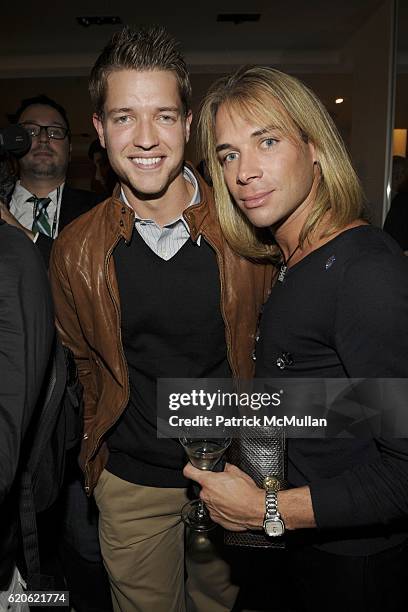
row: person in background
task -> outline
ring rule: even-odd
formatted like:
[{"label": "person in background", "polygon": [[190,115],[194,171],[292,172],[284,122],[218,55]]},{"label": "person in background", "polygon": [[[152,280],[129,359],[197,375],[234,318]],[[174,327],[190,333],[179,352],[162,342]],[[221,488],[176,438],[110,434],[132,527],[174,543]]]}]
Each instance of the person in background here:
[{"label": "person in background", "polygon": [[106,150],[100,143],[98,139],[95,139],[91,144],[88,151],[88,157],[93,162],[95,170],[91,182],[91,190],[99,194],[103,194],[107,197],[111,194],[116,183],[117,179],[110,165]]},{"label": "person in background", "polygon": [[7,206],[9,202],[16,183],[18,179],[18,161],[10,155],[2,154],[4,155],[0,155],[0,203]]},{"label": "person in background", "polygon": [[[31,148],[19,161],[20,177],[12,191],[9,207],[0,203],[1,217],[8,223],[21,229],[36,244],[47,266],[54,240],[65,226],[103,200],[104,196],[89,191],[71,188],[66,182],[71,146],[70,126],[65,108],[47,96],[41,95],[23,100],[14,117],[14,122],[25,128],[32,138]],[[108,583],[100,551],[97,527],[97,508],[83,493],[82,478],[75,453],[71,452],[65,487],[58,508],[52,508],[39,520],[40,541],[44,549],[44,555],[50,574],[57,565],[55,558],[55,547],[57,543],[61,546],[60,558],[71,595],[78,612],[87,612],[94,604],[102,612],[109,611],[111,607]],[[63,525],[61,536],[60,531],[61,520]]]},{"label": "person in background", "polygon": [[87,494],[94,494],[100,513],[99,529],[102,553],[108,571],[115,610],[149,612],[183,612],[188,608],[201,612],[225,612],[232,609],[238,592],[220,548],[212,552],[205,561],[196,562],[187,554],[187,582],[185,586],[184,526],[179,513],[188,499],[188,481],[181,473],[186,460],[183,448],[177,440],[157,437],[156,379],[163,377],[248,377],[253,370],[252,353],[258,313],[270,284],[269,268],[249,262],[233,254],[220,231],[210,189],[190,165],[184,162],[185,146],[189,138],[192,115],[190,109],[191,87],[186,65],[175,42],[163,28],[153,27],[134,31],[126,28],[114,35],[97,60],[90,75],[90,92],[95,110],[94,125],[120,183],[111,198],[73,223],[55,242],[50,269],[58,325],[63,341],[72,349],[84,389],[85,413],[82,459]]},{"label": "person in background", "polygon": [[52,300],[46,271],[39,252],[21,231],[0,220],[0,400],[0,610],[28,610],[28,606],[20,605],[9,606],[8,594],[23,594],[23,582],[15,564],[18,545],[18,511],[19,504],[17,475],[25,436],[32,421],[46,375],[54,339],[54,326]]},{"label": "person in background", "polygon": [[392,177],[391,206],[384,223],[383,229],[395,239],[403,251],[405,255],[408,255],[408,160],[404,157],[394,155],[393,160]]},{"label": "person in background", "polygon": [[6,204],[1,204],[2,218],[10,224],[24,230],[28,237],[36,243],[48,267],[49,258],[53,241],[61,230],[77,217],[90,209],[104,198],[88,191],[71,188],[66,182],[66,177],[71,149],[71,136],[68,118],[64,108],[48,96],[40,95],[22,101],[21,105],[13,116],[14,122],[25,128],[32,138],[31,148],[19,161],[19,178],[12,193],[8,211]]},{"label": "person in background", "polygon": [[[268,67],[245,68],[216,82],[204,100],[199,125],[203,152],[213,181],[215,197],[224,233],[232,247],[243,256],[279,260],[276,282],[263,310],[256,352],[256,377],[286,379],[288,387],[294,378],[361,378],[365,379],[408,378],[408,262],[389,235],[365,222],[362,190],[334,124],[318,98],[297,79]],[[269,589],[271,603],[275,587],[287,594],[287,609],[299,611],[396,612],[407,609],[408,525],[408,439],[386,436],[383,429],[378,436],[369,435],[332,438],[288,439],[288,490],[279,490],[279,484],[269,478],[260,489],[248,475],[232,464],[220,473],[200,472],[189,463],[183,472],[202,486],[201,497],[208,505],[212,519],[231,531],[264,530],[268,538],[287,537],[288,550],[270,552],[274,588]],[[268,228],[275,241],[271,245],[261,241],[258,229]]]}]

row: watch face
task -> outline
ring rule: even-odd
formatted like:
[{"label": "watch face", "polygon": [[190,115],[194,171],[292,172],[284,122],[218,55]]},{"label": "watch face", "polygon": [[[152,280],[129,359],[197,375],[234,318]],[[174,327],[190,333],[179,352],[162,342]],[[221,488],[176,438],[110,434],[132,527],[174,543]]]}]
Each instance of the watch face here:
[{"label": "watch face", "polygon": [[285,530],[283,521],[278,518],[274,519],[266,519],[264,522],[264,528],[266,535],[271,537],[282,536]]}]

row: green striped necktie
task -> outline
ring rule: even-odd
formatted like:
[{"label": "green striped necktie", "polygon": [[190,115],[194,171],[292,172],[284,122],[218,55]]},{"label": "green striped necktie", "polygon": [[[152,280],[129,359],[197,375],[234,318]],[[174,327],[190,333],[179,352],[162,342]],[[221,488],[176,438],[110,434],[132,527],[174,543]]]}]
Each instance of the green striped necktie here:
[{"label": "green striped necktie", "polygon": [[47,211],[47,207],[51,200],[50,198],[39,198],[34,195],[26,200],[34,203],[34,217],[32,227],[32,232],[39,232],[47,236],[52,237],[52,234],[49,217]]}]

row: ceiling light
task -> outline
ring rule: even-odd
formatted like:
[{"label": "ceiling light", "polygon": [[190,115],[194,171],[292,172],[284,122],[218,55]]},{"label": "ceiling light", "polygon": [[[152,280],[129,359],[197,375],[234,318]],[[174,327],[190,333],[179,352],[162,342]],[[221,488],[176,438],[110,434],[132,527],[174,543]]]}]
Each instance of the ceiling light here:
[{"label": "ceiling light", "polygon": [[231,22],[237,25],[246,22],[256,22],[260,20],[261,13],[221,13],[217,15],[217,22]]},{"label": "ceiling light", "polygon": [[77,17],[76,19],[79,24],[84,27],[88,27],[92,25],[114,25],[123,23],[119,16],[83,16],[81,17]]},{"label": "ceiling light", "polygon": [[344,102],[344,98],[338,97],[340,98],[335,99],[335,102],[336,104],[340,104]]}]

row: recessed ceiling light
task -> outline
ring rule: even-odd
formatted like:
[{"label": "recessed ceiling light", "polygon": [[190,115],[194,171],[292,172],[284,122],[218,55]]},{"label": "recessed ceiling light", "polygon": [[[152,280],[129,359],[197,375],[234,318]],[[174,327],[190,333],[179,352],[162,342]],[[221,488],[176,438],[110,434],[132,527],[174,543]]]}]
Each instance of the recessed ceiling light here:
[{"label": "recessed ceiling light", "polygon": [[123,23],[119,16],[83,16],[81,17],[77,17],[76,19],[79,24],[84,27],[88,27],[92,25],[114,25]]},{"label": "recessed ceiling light", "polygon": [[217,22],[230,22],[236,25],[246,22],[256,22],[260,20],[261,14],[259,13],[221,13],[217,15]]},{"label": "recessed ceiling light", "polygon": [[335,102],[336,104],[340,104],[344,102],[344,98],[338,97],[340,98],[335,99]]}]

